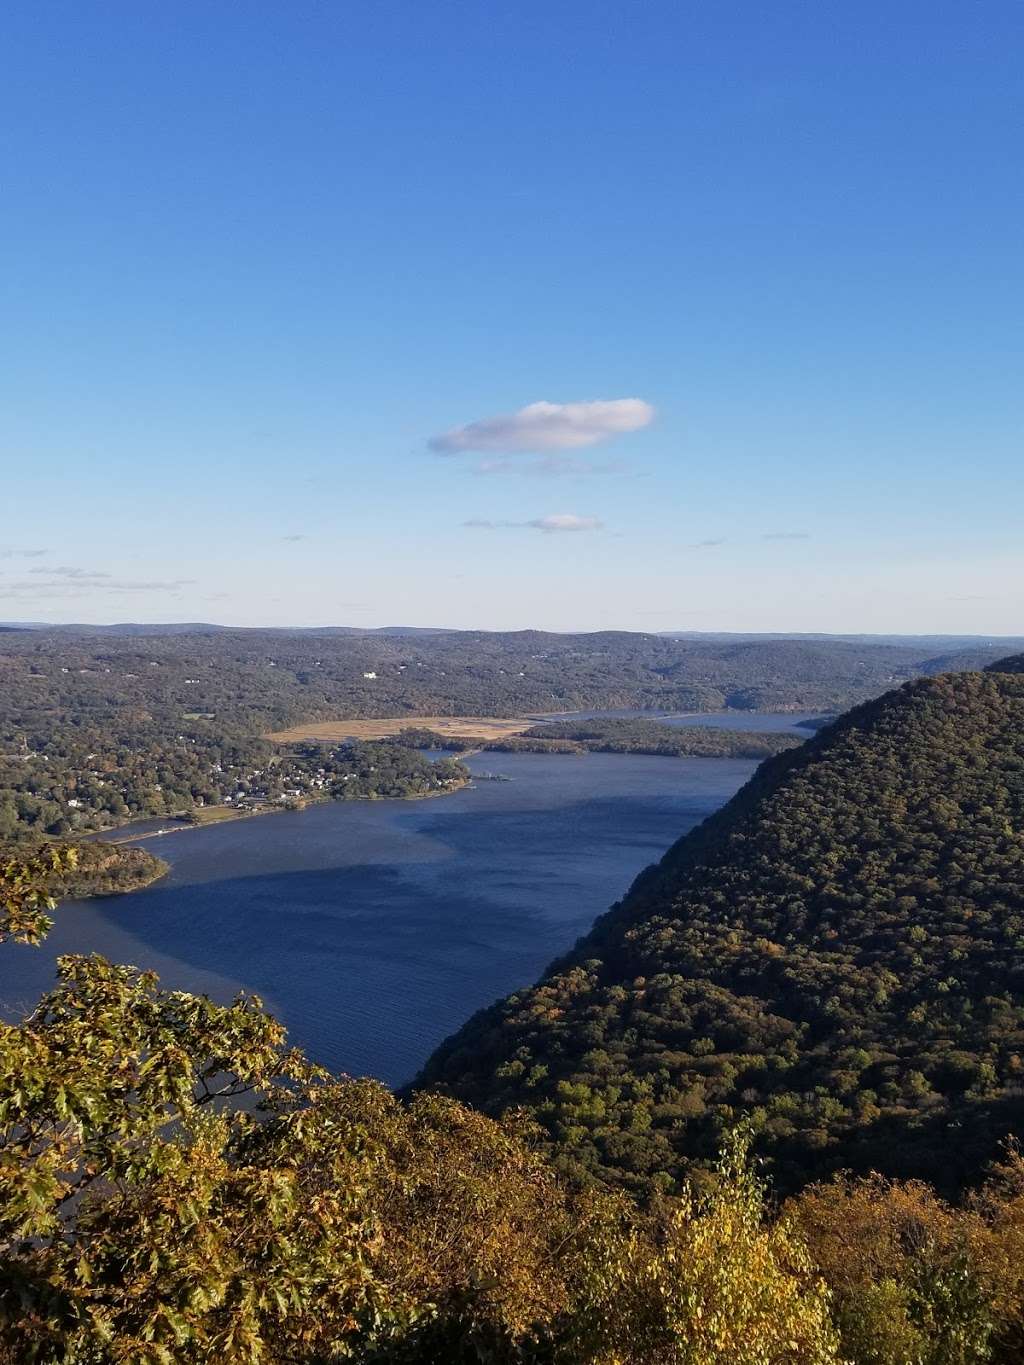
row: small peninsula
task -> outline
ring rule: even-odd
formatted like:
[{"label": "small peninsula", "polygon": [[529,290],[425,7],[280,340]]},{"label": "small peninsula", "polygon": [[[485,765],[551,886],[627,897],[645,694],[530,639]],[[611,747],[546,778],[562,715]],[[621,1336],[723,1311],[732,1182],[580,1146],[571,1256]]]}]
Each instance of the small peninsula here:
[{"label": "small peninsula", "polygon": [[53,877],[48,890],[55,899],[62,900],[112,896],[141,890],[162,878],[170,868],[165,861],[144,849],[95,840],[81,841],[25,841],[0,845],[0,862],[8,857],[23,859],[42,852],[74,852],[74,866]]}]

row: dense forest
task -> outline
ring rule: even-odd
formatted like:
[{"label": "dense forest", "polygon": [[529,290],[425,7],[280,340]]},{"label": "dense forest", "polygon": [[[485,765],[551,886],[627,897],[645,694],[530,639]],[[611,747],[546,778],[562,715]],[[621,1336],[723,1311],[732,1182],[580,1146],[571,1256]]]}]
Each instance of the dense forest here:
[{"label": "dense forest", "polygon": [[478,1014],[436,1053],[419,1080],[496,1114],[521,1105],[544,1126],[557,1167],[573,1179],[622,1186],[643,1196],[678,1189],[688,1173],[708,1163],[737,1119],[748,1121],[777,1184],[790,1190],[840,1167],[928,1177],[950,1193],[976,1179],[1004,1136],[1024,1122],[1024,677],[1010,660],[998,671],[919,680],[855,709],[796,749],[769,760],[725,808],[679,842],[539,983]]},{"label": "dense forest", "polygon": [[[375,1082],[332,1078],[289,1047],[283,1029],[248,995],[228,1005],[160,988],[154,976],[95,957],[63,957],[56,986],[21,1023],[0,1023],[0,1364],[5,1365],[324,1365],[334,1359],[384,1365],[1017,1365],[1024,1351],[1024,1160],[997,1140],[1019,1125],[1024,1018],[1024,656],[990,673],[917,681],[853,711],[800,747],[770,758],[730,805],[676,845],[540,984],[479,1015],[435,1056],[418,1093],[396,1098]],[[58,896],[104,866],[102,845],[67,850],[51,842],[0,854],[0,940],[40,941]],[[387,742],[295,752],[338,780],[408,781],[405,746]]]},{"label": "dense forest", "polygon": [[[58,984],[20,1024],[0,1023],[0,1351],[2,1365],[320,1365],[343,1359],[367,1365],[934,1365],[1016,1365],[1024,1345],[1024,1163],[1012,1148],[973,1197],[952,1206],[921,1182],[845,1177],[809,1187],[779,1210],[751,1159],[749,1130],[734,1128],[705,1178],[642,1207],[620,1192],[581,1187],[560,1178],[523,1114],[494,1120],[440,1095],[421,1093],[403,1104],[376,1082],[332,1078],[288,1047],[283,1029],[249,996],[227,1005],[160,988],[155,977],[93,957],[63,957]],[[0,858],[0,937],[36,943],[49,929],[50,892],[74,873],[75,855],[51,847],[31,859]]]},{"label": "dense forest", "polygon": [[672,726],[657,718],[600,718],[584,720],[552,720],[537,724],[516,735],[496,738],[442,735],[423,727],[411,726],[401,730],[394,739],[404,745],[428,750],[483,751],[510,753],[583,754],[589,752],[628,753],[675,757],[720,757],[760,759],[782,752],[802,742],[803,737],[795,733],[768,733],[733,730],[718,726]]},{"label": "dense forest", "polygon": [[477,714],[509,715],[626,707],[649,710],[839,710],[920,674],[980,666],[998,656],[990,647],[938,657],[920,645],[789,640],[695,641],[624,632],[567,635],[538,632],[446,632],[405,635],[246,630],[206,633],[168,628],[167,634],[109,635],[69,630],[18,630],[0,633],[0,662],[5,722],[76,713],[84,718],[142,709],[161,720],[213,713],[222,725],[257,734],[307,720],[354,716]]},{"label": "dense forest", "polygon": [[498,750],[545,752],[562,751],[648,754],[673,757],[719,757],[762,759],[785,751],[801,743],[803,738],[796,734],[747,732],[711,726],[670,726],[653,719],[628,719],[600,718],[583,721],[576,720],[554,721],[533,727],[519,736],[489,743],[487,747]]},{"label": "dense forest", "polygon": [[833,711],[875,695],[898,681],[934,671],[939,661],[920,646],[828,641],[680,641],[652,635],[607,632],[588,635],[466,632],[403,634],[212,630],[168,627],[165,632],[105,633],[81,629],[0,631],[0,839],[44,834],[60,837],[109,828],[130,818],[171,815],[190,808],[223,804],[243,787],[258,785],[277,760],[263,733],[299,722],[334,718],[466,714],[514,716],[592,708],[707,711],[721,708]]}]

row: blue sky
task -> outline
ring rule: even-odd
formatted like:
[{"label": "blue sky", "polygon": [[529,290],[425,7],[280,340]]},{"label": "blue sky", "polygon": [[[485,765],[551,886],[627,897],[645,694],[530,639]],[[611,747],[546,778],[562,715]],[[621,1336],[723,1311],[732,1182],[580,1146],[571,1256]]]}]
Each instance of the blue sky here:
[{"label": "blue sky", "polygon": [[0,618],[42,620],[215,620],[241,624],[439,624],[480,628],[778,630],[1010,633],[1024,632],[1021,127],[1024,6],[992,0],[860,0],[859,4],[452,0],[215,4],[21,0],[0,19],[0,461],[5,512],[0,533]]}]

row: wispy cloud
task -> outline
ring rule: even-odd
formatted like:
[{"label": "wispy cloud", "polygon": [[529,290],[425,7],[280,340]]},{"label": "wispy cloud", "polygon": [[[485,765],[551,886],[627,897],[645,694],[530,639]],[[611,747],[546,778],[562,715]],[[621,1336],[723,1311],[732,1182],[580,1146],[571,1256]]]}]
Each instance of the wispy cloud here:
[{"label": "wispy cloud", "polygon": [[191,579],[163,580],[118,580],[107,577],[99,579],[74,575],[43,577],[0,585],[0,598],[26,600],[60,597],[78,600],[100,593],[111,596],[148,592],[175,594],[196,581]]},{"label": "wispy cloud", "polygon": [[0,547],[0,559],[25,558],[36,558],[41,557],[47,553],[47,549],[26,549],[11,547]]},{"label": "wispy cloud", "polygon": [[185,587],[196,584],[195,579],[178,579],[168,581],[164,580],[136,581],[112,581],[103,585],[104,590],[116,592],[156,591],[161,592],[176,592]]},{"label": "wispy cloud", "polygon": [[300,533],[298,534],[291,534],[285,535],[280,538],[283,542],[290,543],[296,543],[304,541],[310,538],[305,534]]},{"label": "wispy cloud", "polygon": [[561,513],[544,516],[523,521],[497,520],[474,518],[462,523],[467,528],[492,530],[503,529],[532,529],[547,534],[551,534],[592,531],[604,529],[603,524],[598,518],[568,513]]},{"label": "wispy cloud", "polygon": [[756,544],[758,540],[770,542],[803,541],[811,539],[810,534],[805,532],[789,532],[779,531],[763,533],[753,541],[743,538],[731,541],[725,537],[709,538],[684,544],[681,548],[688,550],[701,550],[717,548],[731,543],[739,546]]},{"label": "wispy cloud", "polygon": [[546,516],[530,520],[527,524],[530,528],[539,530],[545,533],[577,532],[584,531],[599,530],[603,528],[603,524],[598,518],[594,517],[564,513]]},{"label": "wispy cloud", "polygon": [[608,462],[597,464],[570,455],[552,454],[536,460],[524,461],[519,459],[499,458],[483,460],[473,467],[473,475],[510,475],[547,478],[570,477],[584,478],[625,473],[626,467],[620,462]]},{"label": "wispy cloud", "polygon": [[99,580],[110,579],[111,575],[103,572],[91,571],[76,567],[68,566],[49,567],[40,566],[29,570],[34,575],[44,575],[84,581],[89,580]]},{"label": "wispy cloud", "polygon": [[469,451],[507,453],[539,453],[584,448],[647,426],[655,415],[651,405],[637,397],[561,404],[544,401],[532,403],[514,412],[475,421],[430,438],[430,448],[441,454],[456,454]]}]

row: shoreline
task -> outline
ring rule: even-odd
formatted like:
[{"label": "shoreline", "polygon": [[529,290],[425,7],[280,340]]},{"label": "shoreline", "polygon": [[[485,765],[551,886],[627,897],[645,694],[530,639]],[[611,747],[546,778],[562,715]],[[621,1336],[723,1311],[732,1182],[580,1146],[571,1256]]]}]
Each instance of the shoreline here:
[{"label": "shoreline", "polygon": [[[135,817],[101,830],[92,830],[80,836],[83,840],[105,842],[115,846],[127,845],[192,830],[298,809],[339,799],[317,794],[301,798],[301,805],[293,807],[274,804],[255,809],[236,810],[221,806],[198,808],[217,812],[217,818],[190,820],[188,811],[176,815]],[[721,758],[744,757],[732,754],[667,754],[649,749],[625,750],[580,744],[576,749],[527,748],[505,750],[499,747],[502,738],[521,740],[521,734],[509,734],[490,742],[486,739],[471,748],[453,751],[455,758],[463,760],[489,753],[499,756],[504,753],[534,753],[541,756],[555,754],[567,757],[584,757],[591,752],[624,756]],[[732,729],[714,725],[715,718],[729,714],[747,714],[740,707],[717,712],[687,711],[663,712],[637,712],[622,719],[707,719],[710,729]],[[427,791],[402,797],[362,796],[350,800],[422,800],[451,794],[473,784],[473,774],[467,780],[445,790]],[[579,714],[575,712],[535,712],[531,715],[508,719],[514,724],[541,724],[571,719]],[[166,826],[143,832],[131,832],[131,826],[143,820],[164,820],[171,822]],[[760,713],[766,715],[793,715],[802,713],[790,710]],[[408,725],[434,718],[411,717],[402,719]],[[794,734],[798,739],[797,730],[804,727],[793,726]],[[481,736],[475,735],[469,738],[480,740]]]},{"label": "shoreline", "polygon": [[[264,816],[300,811],[309,807],[333,802],[394,800],[399,801],[417,801],[443,797],[473,786],[478,775],[471,774],[469,778],[451,787],[403,796],[384,796],[376,795],[342,798],[320,795],[303,798],[301,805],[291,807],[275,804],[252,810],[230,810],[225,807],[210,807],[204,808],[225,813],[214,819],[190,821],[186,815],[159,817],[140,817],[155,820],[164,818],[173,823],[166,827],[144,832],[118,835],[118,831],[130,828],[138,820],[131,820],[102,831],[91,831],[83,838],[119,846]],[[737,759],[744,761],[760,762],[765,759],[733,754],[668,754],[646,750],[622,750],[587,746],[581,743],[577,749],[538,749],[502,750],[485,745],[454,752],[459,761],[491,753],[497,758],[510,754],[580,758],[595,754],[624,758],[641,757],[685,759]],[[677,713],[699,715],[704,713]]]},{"label": "shoreline", "polygon": [[[378,795],[343,798],[320,796],[303,799],[301,805],[289,806],[276,804],[253,810],[237,810],[214,819],[194,821],[182,816],[167,816],[168,820],[177,822],[167,827],[139,833],[131,833],[116,837],[108,837],[108,831],[92,831],[88,837],[92,840],[120,846],[185,832],[190,832],[265,816],[300,812],[312,806],[386,800],[403,801],[416,801],[443,797],[472,786],[472,777],[444,789],[395,797]],[[128,829],[133,822],[126,822],[122,825],[111,827],[110,835],[119,830]],[[212,807],[218,811],[225,808]]]}]

